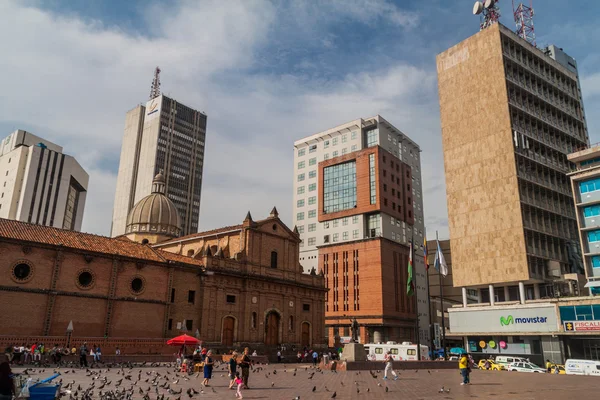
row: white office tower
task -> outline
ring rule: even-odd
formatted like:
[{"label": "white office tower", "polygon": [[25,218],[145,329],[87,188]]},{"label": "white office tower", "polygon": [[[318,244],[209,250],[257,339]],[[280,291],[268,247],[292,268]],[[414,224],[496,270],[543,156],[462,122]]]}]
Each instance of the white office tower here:
[{"label": "white office tower", "polygon": [[62,153],[62,147],[23,130],[17,130],[4,139],[0,145],[0,218],[10,219],[59,228],[79,231],[81,228],[89,178],[88,174],[73,157]]}]

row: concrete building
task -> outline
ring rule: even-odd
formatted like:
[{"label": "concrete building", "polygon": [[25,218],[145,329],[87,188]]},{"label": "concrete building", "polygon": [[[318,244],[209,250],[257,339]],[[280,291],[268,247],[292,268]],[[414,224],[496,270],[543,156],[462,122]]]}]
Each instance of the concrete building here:
[{"label": "concrete building", "polygon": [[207,115],[180,103],[164,95],[160,95],[144,104],[138,106],[127,113],[114,203],[111,236],[124,235],[129,212],[137,202],[152,193],[152,183],[155,176],[162,172],[165,180],[166,195],[175,204],[181,221],[182,235],[198,232],[198,228]]},{"label": "concrete building", "polygon": [[[424,232],[422,190],[419,146],[382,117],[378,115],[367,119],[358,119],[294,142],[294,222],[300,235],[300,260],[305,272],[318,271],[324,275],[329,290],[326,303],[326,325],[331,345],[336,337],[350,339],[350,317],[356,317],[360,326],[360,339],[363,343],[416,340],[416,328],[417,304],[420,318],[420,335],[423,344],[429,343],[429,320],[427,300],[427,289],[422,246]],[[414,239],[416,245],[414,261],[417,299],[407,296],[407,269],[409,242]]]},{"label": "concrete building", "polygon": [[539,50],[500,24],[494,24],[437,56],[442,131],[451,245],[454,264],[454,285],[466,288],[478,290],[479,302],[485,303],[554,297],[568,293],[567,284],[575,274],[583,274],[580,258],[576,217],[568,174],[571,168],[567,154],[589,143],[576,67],[564,64],[563,52]]},{"label": "concrete building", "polygon": [[0,218],[10,219],[42,225],[79,231],[81,227],[85,205],[89,177],[86,172],[72,156],[63,154],[63,148],[49,141],[22,130],[17,130],[0,142]]},{"label": "concrete building", "polygon": [[575,208],[577,219],[586,280],[585,287],[589,289],[590,294],[600,294],[600,145],[591,147],[569,154],[568,159],[576,165],[570,174]]}]

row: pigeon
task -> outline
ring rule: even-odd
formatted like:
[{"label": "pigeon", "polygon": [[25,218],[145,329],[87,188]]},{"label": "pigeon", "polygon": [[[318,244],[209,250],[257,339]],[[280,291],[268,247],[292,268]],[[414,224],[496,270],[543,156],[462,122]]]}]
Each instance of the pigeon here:
[{"label": "pigeon", "polygon": [[356,390],[358,395],[360,392],[360,390],[357,386],[357,388]]},{"label": "pigeon", "polygon": [[448,388],[447,390],[446,388],[446,393],[450,393],[450,388]]},{"label": "pigeon", "polygon": [[332,398],[336,398],[337,394],[338,393],[334,392],[331,397]]},{"label": "pigeon", "polygon": [[443,386],[439,389],[438,393],[444,393],[445,391],[444,387]]},{"label": "pigeon", "polygon": [[312,391],[313,392],[317,391],[316,390],[316,386],[313,386]]},{"label": "pigeon", "polygon": [[271,387],[274,387],[275,383],[273,381],[271,384]]},{"label": "pigeon", "polygon": [[367,388],[367,392],[370,392],[370,388]]},{"label": "pigeon", "polygon": [[389,389],[386,385],[385,390],[387,393],[389,390]]}]

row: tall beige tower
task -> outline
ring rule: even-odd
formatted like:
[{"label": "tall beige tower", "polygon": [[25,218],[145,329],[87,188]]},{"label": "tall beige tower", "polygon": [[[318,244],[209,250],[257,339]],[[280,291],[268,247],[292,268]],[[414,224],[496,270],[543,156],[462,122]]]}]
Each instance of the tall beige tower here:
[{"label": "tall beige tower", "polygon": [[579,241],[571,191],[567,175],[571,166],[566,154],[589,143],[576,66],[573,59],[555,48],[539,50],[500,24],[494,24],[437,56],[443,147],[454,280],[454,285],[476,290],[480,303],[556,296],[557,285],[570,273],[580,273]]}]

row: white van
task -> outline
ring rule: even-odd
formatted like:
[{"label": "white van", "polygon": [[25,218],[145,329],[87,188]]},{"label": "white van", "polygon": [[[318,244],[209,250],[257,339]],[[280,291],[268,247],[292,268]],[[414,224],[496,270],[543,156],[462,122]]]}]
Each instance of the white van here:
[{"label": "white van", "polygon": [[[417,360],[417,345],[409,342],[404,342],[400,344],[391,341],[384,344],[365,344],[365,351],[367,354],[367,359],[371,361],[384,361],[387,352],[390,351],[392,358],[396,361]],[[429,360],[429,347],[421,344],[421,360]]]},{"label": "white van", "polygon": [[573,375],[587,375],[600,376],[600,361],[584,360],[568,359],[565,364],[565,370],[566,374]]},{"label": "white van", "polygon": [[501,364],[505,366],[506,368],[509,364],[516,363],[530,363],[527,359],[519,357],[507,356],[496,356],[495,361],[497,364]]}]

